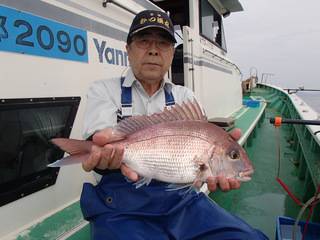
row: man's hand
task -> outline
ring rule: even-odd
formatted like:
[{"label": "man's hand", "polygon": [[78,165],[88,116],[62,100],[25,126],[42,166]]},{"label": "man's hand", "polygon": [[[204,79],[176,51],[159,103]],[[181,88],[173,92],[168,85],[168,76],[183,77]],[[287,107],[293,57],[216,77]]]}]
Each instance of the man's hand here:
[{"label": "man's hand", "polygon": [[121,163],[123,157],[124,149],[121,145],[113,146],[115,145],[107,144],[118,139],[119,141],[118,137],[113,135],[111,128],[107,128],[100,131],[93,135],[92,141],[97,145],[102,147],[93,146],[91,150],[91,154],[87,160],[83,162],[82,166],[85,171],[90,171],[96,168],[103,170],[108,169],[121,169],[122,174],[129,178],[130,180],[134,181],[138,181],[138,174],[136,173],[124,164]]},{"label": "man's hand", "polygon": [[[218,186],[222,191],[227,191],[240,188],[240,181],[239,181],[235,179],[228,179],[223,176],[220,176],[216,177],[208,177],[207,182],[207,186],[210,192],[215,192]],[[239,140],[241,136],[241,130],[237,128],[233,130],[229,133],[231,137],[235,140]]]}]

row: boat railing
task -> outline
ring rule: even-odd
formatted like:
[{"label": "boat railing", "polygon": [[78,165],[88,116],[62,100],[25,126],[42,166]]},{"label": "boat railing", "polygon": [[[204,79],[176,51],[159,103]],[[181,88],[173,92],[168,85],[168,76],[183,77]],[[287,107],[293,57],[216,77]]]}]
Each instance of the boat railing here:
[{"label": "boat railing", "polygon": [[[288,124],[287,131],[289,132],[288,143],[290,144],[290,148],[294,150],[294,162],[297,166],[297,175],[300,180],[303,180],[304,186],[304,191],[300,195],[302,203],[308,201],[311,197],[315,195],[316,190],[320,184],[320,167],[319,163],[320,143],[320,139],[319,134],[314,134],[319,130],[319,126],[314,126],[319,124],[320,120],[317,116],[317,113],[310,108],[297,96],[292,96],[285,90],[266,84],[259,83],[259,86],[263,88],[269,88],[271,89],[270,93],[269,104],[280,112],[281,117],[285,118],[287,120],[284,120],[295,124]],[[320,221],[320,204],[315,209],[315,210],[312,216],[313,221],[317,222]]]},{"label": "boat railing", "polygon": [[103,0],[102,4],[104,8],[105,7],[106,8],[108,3],[111,3],[131,13],[134,15],[136,15],[139,11],[134,10],[123,4],[123,2],[115,0]]},{"label": "boat railing", "polygon": [[316,91],[320,92],[320,89],[305,89],[304,87],[300,87],[298,88],[285,88],[284,90],[288,92],[288,94],[291,94],[296,93],[300,91],[311,91],[316,92]]},{"label": "boat railing", "polygon": [[242,75],[241,71],[236,64],[233,63],[222,57],[207,49],[203,48],[203,52],[204,54],[207,53],[213,56],[213,58],[217,58],[219,61],[224,62],[224,63],[232,66],[238,71],[240,75]]}]

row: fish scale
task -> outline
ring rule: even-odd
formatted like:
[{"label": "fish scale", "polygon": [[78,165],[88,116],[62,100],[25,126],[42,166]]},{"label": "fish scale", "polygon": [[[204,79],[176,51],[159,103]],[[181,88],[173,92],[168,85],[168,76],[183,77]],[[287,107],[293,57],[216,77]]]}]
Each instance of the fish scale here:
[{"label": "fish scale", "polygon": [[[156,131],[152,138],[145,137],[145,140],[140,140],[137,142],[127,143],[125,150],[124,162],[140,174],[148,178],[155,178],[162,181],[168,181],[178,183],[192,182],[195,178],[198,170],[194,161],[194,156],[200,156],[204,151],[210,147],[209,143],[198,137],[193,136],[190,134],[186,136],[186,132],[184,131],[184,135],[165,135],[160,131]],[[172,127],[168,126],[160,126],[158,127],[169,129],[174,133],[176,125]],[[193,131],[191,127],[189,131]]]}]

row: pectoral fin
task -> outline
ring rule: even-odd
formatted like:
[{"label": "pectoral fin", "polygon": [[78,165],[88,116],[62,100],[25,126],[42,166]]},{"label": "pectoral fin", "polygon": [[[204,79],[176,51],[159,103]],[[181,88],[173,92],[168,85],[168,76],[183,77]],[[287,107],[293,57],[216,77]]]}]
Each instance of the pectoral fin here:
[{"label": "pectoral fin", "polygon": [[213,145],[199,157],[195,156],[194,161],[196,165],[197,170],[197,174],[195,179],[193,183],[194,188],[199,189],[202,187],[202,186],[206,181],[209,176],[211,176],[211,169],[212,159],[211,161],[214,152],[215,146]]},{"label": "pectoral fin", "polygon": [[140,179],[136,182],[134,184],[136,188],[139,188],[145,185],[148,186],[150,183],[152,179],[153,178],[151,178],[144,177]]}]

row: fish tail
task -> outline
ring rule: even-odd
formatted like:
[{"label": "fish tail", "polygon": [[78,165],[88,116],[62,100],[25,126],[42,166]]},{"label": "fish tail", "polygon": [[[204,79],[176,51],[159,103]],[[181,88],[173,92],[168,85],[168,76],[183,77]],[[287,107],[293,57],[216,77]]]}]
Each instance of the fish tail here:
[{"label": "fish tail", "polygon": [[53,144],[57,146],[62,150],[66,152],[71,155],[83,154],[88,153],[90,152],[93,145],[94,144],[90,141],[81,140],[62,138],[55,138],[51,139],[51,141]]},{"label": "fish tail", "polygon": [[51,139],[51,142],[62,150],[66,152],[71,155],[56,161],[46,166],[51,167],[60,167],[62,166],[74,164],[81,163],[87,159],[90,155],[91,149],[93,145],[94,144],[90,141],[78,140],[74,139],[58,138],[53,138],[55,139]]},{"label": "fish tail", "polygon": [[47,165],[47,167],[60,167],[68,165],[78,164],[83,162],[84,161],[89,158],[90,154],[88,153],[86,154],[79,154],[65,157],[52,163]]}]

